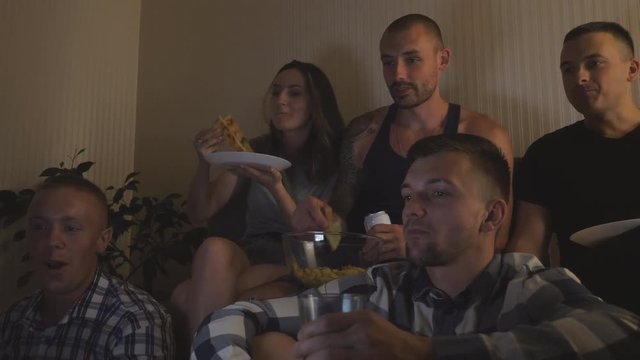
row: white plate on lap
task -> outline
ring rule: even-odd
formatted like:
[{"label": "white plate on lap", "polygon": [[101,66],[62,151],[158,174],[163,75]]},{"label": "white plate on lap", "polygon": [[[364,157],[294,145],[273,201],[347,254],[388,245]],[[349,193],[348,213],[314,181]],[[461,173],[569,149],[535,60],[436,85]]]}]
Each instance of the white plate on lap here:
[{"label": "white plate on lap", "polygon": [[640,226],[640,218],[607,223],[587,228],[574,233],[570,236],[570,240],[588,247],[594,246],[610,238],[617,236],[636,227]]},{"label": "white plate on lap", "polygon": [[254,166],[266,169],[273,167],[279,170],[283,170],[291,166],[291,163],[285,159],[271,155],[251,152],[229,151],[221,151],[219,152],[215,152],[205,155],[205,160],[211,164],[219,166],[226,165],[230,166],[237,165],[247,165]]}]

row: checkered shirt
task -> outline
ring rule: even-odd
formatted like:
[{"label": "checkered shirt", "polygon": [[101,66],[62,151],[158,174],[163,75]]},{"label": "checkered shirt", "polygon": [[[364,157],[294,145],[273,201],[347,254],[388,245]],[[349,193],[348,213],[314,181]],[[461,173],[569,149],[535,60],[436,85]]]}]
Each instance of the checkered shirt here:
[{"label": "checkered shirt", "polygon": [[[453,298],[433,286],[425,269],[403,262],[380,265],[370,268],[365,275],[338,279],[313,290],[323,293],[369,293],[370,308],[404,330],[430,338],[436,359],[640,359],[640,319],[634,314],[603,302],[588,291],[569,270],[561,268],[545,268],[535,257],[528,254],[512,254],[496,255],[491,262],[462,293]],[[296,296],[265,301],[238,302],[208,316],[201,325],[192,346],[191,359],[247,359],[251,357],[250,344],[254,336],[269,331],[279,331],[295,336],[300,326]]]},{"label": "checkered shirt", "polygon": [[117,279],[108,277],[100,271],[97,271],[88,289],[57,324],[47,327],[43,326],[39,311],[43,296],[41,291],[14,304],[5,312],[0,315],[0,360],[24,359],[93,359],[138,358],[173,359],[174,350],[173,335],[170,317],[159,303],[145,292]]}]

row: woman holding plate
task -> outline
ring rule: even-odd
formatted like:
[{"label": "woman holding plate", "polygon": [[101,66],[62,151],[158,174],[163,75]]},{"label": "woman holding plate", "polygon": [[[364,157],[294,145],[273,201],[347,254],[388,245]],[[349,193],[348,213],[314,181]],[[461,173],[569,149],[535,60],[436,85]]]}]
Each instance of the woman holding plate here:
[{"label": "woman holding plate", "polygon": [[246,230],[238,242],[221,237],[208,237],[196,252],[192,267],[192,278],[178,285],[172,295],[171,302],[178,316],[187,321],[189,333],[193,334],[206,315],[238,300],[252,297],[265,298],[287,295],[296,290],[290,284],[273,281],[289,272],[285,264],[280,234],[290,231],[289,220],[297,202],[311,195],[328,201],[335,183],[339,164],[338,152],[344,123],[331,85],[325,74],[315,65],[294,60],[280,68],[265,95],[264,110],[270,129],[269,133],[252,140],[251,145],[255,152],[272,155],[288,160],[293,165],[282,172],[268,163],[258,166],[249,163],[232,166],[210,181],[210,164],[205,160],[224,146],[225,138],[222,129],[204,129],[195,136],[194,145],[200,161],[190,188],[187,211],[192,223],[201,223],[214,216],[232,199],[233,195],[247,188]]}]

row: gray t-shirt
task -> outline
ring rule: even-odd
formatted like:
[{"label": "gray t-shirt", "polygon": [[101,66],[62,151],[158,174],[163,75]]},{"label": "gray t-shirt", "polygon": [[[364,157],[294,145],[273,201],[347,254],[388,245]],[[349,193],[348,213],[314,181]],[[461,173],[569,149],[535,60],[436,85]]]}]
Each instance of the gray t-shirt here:
[{"label": "gray t-shirt", "polygon": [[[276,232],[280,233],[289,232],[289,227],[283,219],[281,211],[276,201],[268,190],[257,182],[252,181],[248,190],[246,220],[246,226],[245,237],[260,234]],[[317,197],[323,200],[328,201],[336,181],[336,175],[332,176],[326,181],[321,184],[313,184],[309,180],[301,167],[292,169],[292,175],[290,180],[284,172],[283,175],[283,181],[285,187],[296,203],[304,199],[310,195]]]}]

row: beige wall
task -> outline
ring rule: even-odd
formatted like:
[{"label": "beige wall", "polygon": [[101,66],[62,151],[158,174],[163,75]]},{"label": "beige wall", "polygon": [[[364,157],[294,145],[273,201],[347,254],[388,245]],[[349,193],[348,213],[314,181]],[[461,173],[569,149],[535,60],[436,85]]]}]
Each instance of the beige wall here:
[{"label": "beige wall", "polygon": [[154,0],[142,2],[139,95],[135,167],[143,172],[143,184],[148,191],[158,193],[173,191],[185,192],[196,159],[190,141],[195,131],[208,125],[219,114],[233,114],[249,135],[256,135],[266,130],[260,115],[261,98],[278,67],[293,58],[317,63],[327,72],[334,85],[345,118],[349,119],[367,110],[390,102],[381,74],[378,50],[379,36],[390,21],[406,13],[419,12],[432,16],[442,26],[446,44],[453,50],[453,61],[444,78],[443,91],[447,98],[494,117],[512,133],[515,155],[522,155],[527,146],[541,135],[577,120],[579,116],[566,101],[559,73],[559,54],[563,36],[573,26],[592,20],[614,20],[629,28],[636,42],[640,44],[640,1],[636,0],[412,0],[329,0],[317,1],[275,0],[259,2],[249,0],[227,1],[189,1]]},{"label": "beige wall", "polygon": [[[79,159],[98,163],[87,175],[101,186],[120,183],[126,174],[133,170],[139,38],[140,0],[0,0],[0,189],[17,189],[29,187],[36,183],[41,169],[56,165],[77,149],[86,148],[86,153]],[[0,310],[32,289],[15,290],[15,280],[27,269],[19,261],[25,251],[23,243],[15,243],[8,238],[11,232],[1,232],[0,237]]]},{"label": "beige wall", "polygon": [[[98,162],[88,176],[103,186],[118,183],[131,169],[142,170],[143,190],[150,193],[185,192],[196,159],[190,145],[193,132],[209,124],[219,114],[233,114],[251,136],[266,131],[261,118],[261,99],[277,68],[292,58],[316,63],[325,70],[333,82],[345,119],[386,103],[391,101],[383,84],[377,46],[380,34],[390,21],[408,12],[423,12],[440,22],[447,45],[453,49],[453,63],[444,78],[443,92],[451,100],[491,115],[508,128],[512,135],[516,154],[520,155],[533,139],[580,118],[565,100],[557,64],[562,36],[573,26],[592,20],[615,20],[627,27],[640,45],[640,0],[322,0],[217,1],[207,0],[0,0],[0,188],[16,189],[33,185],[40,170],[55,164],[77,148],[88,148],[82,159]],[[18,263],[24,249],[4,236],[0,241],[0,310],[23,293],[13,293],[14,278],[24,270]],[[635,85],[637,101],[640,84]]]}]

